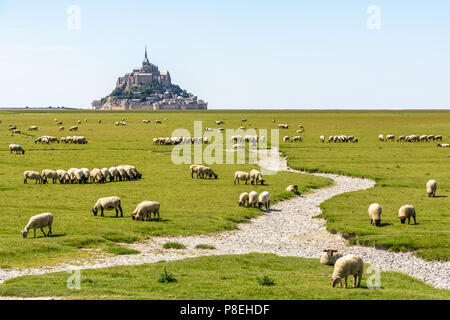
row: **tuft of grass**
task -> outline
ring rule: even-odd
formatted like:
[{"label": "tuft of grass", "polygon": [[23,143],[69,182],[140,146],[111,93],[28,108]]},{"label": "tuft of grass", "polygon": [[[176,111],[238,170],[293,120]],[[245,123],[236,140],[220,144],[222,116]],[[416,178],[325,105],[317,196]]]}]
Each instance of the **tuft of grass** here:
[{"label": "tuft of grass", "polygon": [[165,267],[163,271],[160,275],[160,276],[157,281],[161,283],[170,283],[177,282],[177,280],[172,273],[168,272],[166,268]]},{"label": "tuft of grass", "polygon": [[185,249],[186,247],[186,246],[180,243],[176,242],[168,242],[163,245],[164,250],[165,249]]},{"label": "tuft of grass", "polygon": [[215,246],[207,244],[199,244],[194,247],[197,249],[208,249],[212,250],[215,249]]},{"label": "tuft of grass", "polygon": [[256,279],[261,286],[273,286],[275,285],[275,281],[268,276],[266,275],[261,278]]},{"label": "tuft of grass", "polygon": [[138,254],[141,252],[139,251],[134,249],[130,249],[125,247],[111,247],[113,248],[108,248],[106,251],[109,253],[117,255],[125,255]]}]

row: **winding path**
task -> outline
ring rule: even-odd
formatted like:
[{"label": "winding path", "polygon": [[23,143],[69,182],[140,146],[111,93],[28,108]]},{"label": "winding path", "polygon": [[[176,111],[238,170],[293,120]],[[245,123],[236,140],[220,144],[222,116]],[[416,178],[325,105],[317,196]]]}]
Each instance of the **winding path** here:
[{"label": "winding path", "polygon": [[[365,262],[376,266],[385,271],[399,271],[421,280],[437,288],[444,288],[450,291],[450,262],[429,262],[415,257],[410,253],[398,253],[376,248],[360,246],[347,246],[346,241],[338,234],[332,234],[327,231],[325,219],[313,218],[321,212],[319,207],[322,202],[342,193],[368,189],[376,185],[373,180],[349,177],[334,174],[314,173],[313,175],[329,178],[335,181],[333,185],[274,205],[266,214],[253,219],[251,223],[239,224],[239,229],[212,235],[178,236],[168,237],[155,237],[131,244],[121,244],[127,247],[139,250],[141,254],[120,256],[109,256],[97,259],[92,262],[83,262],[82,267],[67,264],[51,267],[20,269],[0,270],[0,283],[9,279],[25,275],[34,275],[76,269],[89,269],[123,265],[136,265],[156,262],[162,260],[169,261],[206,255],[243,254],[252,252],[267,253],[273,253],[282,256],[292,256],[310,258],[320,258],[323,248],[332,248],[337,249],[346,254],[352,253],[361,256]],[[287,167],[285,159],[277,162],[263,161],[259,163],[262,168],[269,169],[295,171]],[[186,249],[180,250],[162,250],[162,245],[169,241],[175,241],[186,245]],[[211,250],[195,249],[196,244],[207,244],[212,245],[217,249]]]}]

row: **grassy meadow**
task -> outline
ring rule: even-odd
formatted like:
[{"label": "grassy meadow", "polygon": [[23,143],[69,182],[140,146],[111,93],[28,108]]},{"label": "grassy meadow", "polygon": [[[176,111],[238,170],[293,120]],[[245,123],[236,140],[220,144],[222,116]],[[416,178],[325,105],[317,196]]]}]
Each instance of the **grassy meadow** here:
[{"label": "grassy meadow", "polygon": [[[13,296],[36,297],[42,296],[66,299],[205,299],[266,299],[311,300],[325,299],[340,300],[369,300],[388,299],[399,300],[403,299],[412,300],[450,299],[450,294],[448,290],[434,288],[410,277],[397,272],[381,272],[380,277],[380,289],[369,289],[367,281],[371,274],[367,274],[366,265],[360,288],[353,288],[353,277],[348,278],[348,289],[331,287],[330,279],[326,277],[332,273],[333,267],[322,265],[315,259],[307,259],[292,257],[280,257],[270,254],[252,254],[243,255],[208,256],[169,262],[162,261],[152,264],[130,266],[114,267],[81,271],[80,290],[68,289],[66,284],[69,274],[65,272],[54,273],[37,276],[26,276],[9,280],[0,286],[0,296]],[[158,280],[165,269],[176,281],[162,284]],[[269,278],[268,285],[262,285],[259,280],[265,276]]]}]

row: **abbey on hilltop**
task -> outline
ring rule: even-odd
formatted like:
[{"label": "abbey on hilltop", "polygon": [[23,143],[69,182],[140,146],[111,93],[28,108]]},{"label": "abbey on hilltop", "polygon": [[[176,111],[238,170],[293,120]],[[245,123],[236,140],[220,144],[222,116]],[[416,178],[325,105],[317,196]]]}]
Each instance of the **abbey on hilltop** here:
[{"label": "abbey on hilltop", "polygon": [[172,84],[169,72],[160,72],[157,66],[149,62],[147,55],[147,48],[145,48],[145,56],[140,69],[134,69],[133,72],[125,74],[123,77],[119,77],[116,83],[116,87],[110,95],[99,100],[92,101],[92,109],[101,110],[207,110],[207,102],[198,99],[193,94],[181,89],[178,85]]}]

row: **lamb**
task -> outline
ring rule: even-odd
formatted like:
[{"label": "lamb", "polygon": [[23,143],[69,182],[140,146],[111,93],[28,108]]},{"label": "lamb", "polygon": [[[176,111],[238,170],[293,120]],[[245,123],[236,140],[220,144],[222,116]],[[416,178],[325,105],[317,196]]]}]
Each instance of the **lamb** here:
[{"label": "lamb", "polygon": [[342,278],[344,278],[345,284],[345,288],[347,288],[347,277],[353,274],[354,278],[354,287],[360,287],[360,283],[362,278],[364,265],[362,258],[351,254],[338,259],[335,263],[334,268],[333,275],[328,277],[332,278],[331,279],[332,287],[334,287],[339,283],[342,288]]},{"label": "lamb", "polygon": [[263,191],[265,192],[260,193],[258,199],[258,205],[261,210],[262,205],[264,204],[267,211],[269,209],[270,205],[270,193],[267,191]]},{"label": "lamb", "polygon": [[382,207],[377,203],[373,203],[369,206],[368,211],[368,213],[371,220],[370,221],[371,225],[379,226],[380,224],[382,211]]},{"label": "lamb", "polygon": [[298,186],[296,185],[289,185],[286,189],[286,191],[294,193],[298,193]]},{"label": "lamb", "polygon": [[261,185],[264,185],[264,180],[262,179],[262,175],[258,170],[252,169],[250,172],[250,182],[253,186],[254,182],[256,186],[258,182],[259,181]]},{"label": "lamb", "polygon": [[256,206],[258,201],[258,193],[255,191],[251,191],[249,194],[248,206]]},{"label": "lamb", "polygon": [[144,222],[145,220],[143,219],[148,219],[149,215],[151,220],[151,214],[153,213],[155,219],[157,214],[159,220],[160,216],[159,212],[160,208],[160,204],[158,202],[145,200],[147,201],[140,202],[132,214],[132,219],[137,221],[140,217]]},{"label": "lamb", "polygon": [[[52,234],[52,229],[51,231],[54,216],[50,213],[41,213],[30,218],[28,224],[21,231],[23,238],[27,238],[30,229],[34,229],[34,239],[36,236],[36,229],[40,229],[44,235],[45,236],[53,235]],[[43,229],[44,227],[48,227],[48,232],[46,235]]]},{"label": "lamb", "polygon": [[247,203],[247,207],[249,204],[249,194],[247,192],[243,192],[239,197],[239,201],[238,202],[239,206],[245,206],[246,201]]},{"label": "lamb", "polygon": [[236,184],[236,180],[237,181],[239,185],[241,180],[245,181],[245,184],[247,184],[247,181],[250,180],[250,174],[246,172],[240,171],[236,171],[235,174],[234,184]]},{"label": "lamb", "polygon": [[24,184],[27,184],[27,180],[29,179],[32,180],[36,180],[35,184],[40,183],[38,184],[43,184],[44,182],[44,181],[40,173],[35,171],[25,171],[24,174]]},{"label": "lamb", "polygon": [[97,216],[97,213],[100,208],[101,212],[101,215],[103,218],[104,214],[104,210],[111,210],[115,209],[116,213],[116,217],[118,217],[119,209],[122,217],[123,217],[123,211],[121,206],[121,202],[120,198],[115,196],[110,196],[112,197],[99,198],[98,200],[92,209],[94,216]]},{"label": "lamb", "polygon": [[25,152],[22,146],[17,144],[10,144],[9,147],[11,155],[15,150],[16,154],[20,154],[20,153],[24,154]]},{"label": "lamb", "polygon": [[41,174],[44,180],[44,183],[47,182],[47,179],[52,179],[52,183],[54,184],[59,180],[59,176],[58,176],[57,172],[49,169],[44,169]]},{"label": "lamb", "polygon": [[320,263],[326,265],[334,266],[336,262],[339,258],[343,257],[343,254],[339,252],[337,251],[339,250],[330,249],[326,249],[328,250],[323,250],[323,255],[321,256]]},{"label": "lamb", "polygon": [[437,187],[437,182],[434,180],[429,180],[426,185],[426,189],[428,197],[435,197],[435,195]]},{"label": "lamb", "polygon": [[418,224],[416,222],[416,216],[415,207],[411,205],[405,205],[401,207],[400,208],[398,212],[398,217],[403,225],[404,223],[405,225],[405,220],[408,219],[408,224],[410,224],[410,222],[411,216],[414,220],[414,224]]}]

